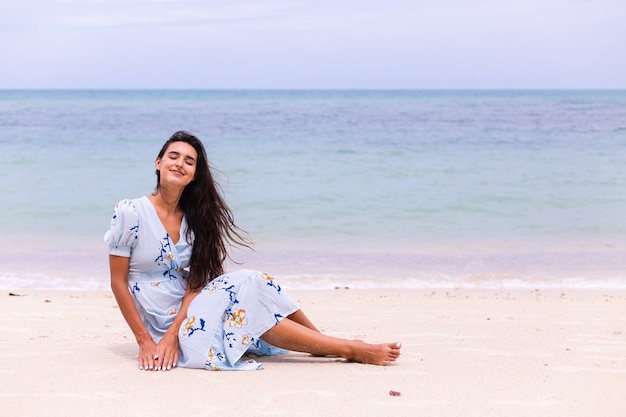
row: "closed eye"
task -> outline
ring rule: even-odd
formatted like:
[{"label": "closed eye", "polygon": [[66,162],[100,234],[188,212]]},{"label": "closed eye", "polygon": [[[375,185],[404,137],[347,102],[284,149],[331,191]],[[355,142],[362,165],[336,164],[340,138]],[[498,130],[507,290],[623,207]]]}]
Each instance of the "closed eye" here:
[{"label": "closed eye", "polygon": [[[175,151],[170,151],[169,153],[168,151],[168,156],[171,160],[175,160],[179,158],[180,157],[180,153]],[[191,166],[192,165],[194,165],[196,161],[195,160],[192,156],[185,156],[185,163]]]}]

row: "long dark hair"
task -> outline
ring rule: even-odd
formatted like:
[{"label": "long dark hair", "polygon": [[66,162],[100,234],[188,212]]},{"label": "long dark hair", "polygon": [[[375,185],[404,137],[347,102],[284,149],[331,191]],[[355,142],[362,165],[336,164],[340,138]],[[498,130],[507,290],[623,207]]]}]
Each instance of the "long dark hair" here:
[{"label": "long dark hair", "polygon": [[[169,145],[175,142],[184,142],[190,145],[196,150],[198,157],[196,165],[195,179],[184,188],[179,204],[186,217],[188,228],[185,238],[190,243],[194,242],[190,262],[190,275],[188,281],[190,289],[196,290],[205,286],[214,278],[224,273],[223,263],[229,255],[226,247],[235,245],[244,246],[250,248],[251,243],[246,233],[235,224],[233,216],[223,197],[223,189],[214,179],[203,144],[196,136],[184,131],[178,131],[165,143],[159,153],[158,158],[162,159]],[[160,174],[157,169],[157,191],[160,186]]]}]

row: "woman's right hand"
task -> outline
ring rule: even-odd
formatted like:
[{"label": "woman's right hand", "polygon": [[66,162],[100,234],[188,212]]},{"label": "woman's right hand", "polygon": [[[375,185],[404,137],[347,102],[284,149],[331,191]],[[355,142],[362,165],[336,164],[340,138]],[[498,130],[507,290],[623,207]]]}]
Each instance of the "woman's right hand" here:
[{"label": "woman's right hand", "polygon": [[157,345],[152,338],[149,333],[146,332],[143,336],[139,337],[137,341],[139,345],[138,365],[140,370],[155,370],[155,363],[157,358],[155,357]]},{"label": "woman's right hand", "polygon": [[123,316],[134,335],[139,346],[138,365],[140,370],[153,370],[155,366],[156,345],[145,326],[138,312],[134,301],[128,289],[129,287],[128,277],[130,264],[130,258],[122,256],[109,255],[109,260],[111,276],[111,288]]}]

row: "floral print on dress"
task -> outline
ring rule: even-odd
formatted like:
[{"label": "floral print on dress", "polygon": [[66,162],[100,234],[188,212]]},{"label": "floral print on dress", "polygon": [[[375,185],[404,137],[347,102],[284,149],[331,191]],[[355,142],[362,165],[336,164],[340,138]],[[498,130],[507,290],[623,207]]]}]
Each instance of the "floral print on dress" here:
[{"label": "floral print on dress", "polygon": [[265,272],[262,274],[263,280],[264,278],[267,282],[267,285],[276,289],[276,290],[279,294],[281,292],[281,288],[280,286],[275,280],[272,276]]},{"label": "floral print on dress", "polygon": [[247,324],[247,319],[245,318],[246,310],[240,309],[241,310],[236,310],[232,311],[229,318],[228,323],[230,327],[234,327],[241,328],[242,326]]},{"label": "floral print on dress", "polygon": [[175,258],[171,250],[171,243],[168,234],[160,242],[160,247],[157,251],[158,255],[155,259],[156,263],[161,266],[166,264],[166,259],[170,261],[168,267]]},{"label": "floral print on dress", "polygon": [[226,359],[223,353],[217,351],[213,348],[211,348],[208,353],[205,362],[205,366],[206,366],[213,370],[220,371],[223,369],[223,364],[226,360]]},{"label": "floral print on dress", "polygon": [[204,326],[205,328],[205,320],[201,318],[199,319],[200,325],[199,327],[194,327],[195,325],[195,316],[192,316],[187,319],[184,325],[185,330],[183,334],[184,336],[188,336],[190,337],[197,331],[205,331]]},{"label": "floral print on dress", "polygon": [[[110,224],[110,229],[105,235],[104,240],[113,248],[129,248],[135,246],[139,237],[139,222],[137,210],[133,201],[129,200],[122,200],[116,204],[113,213]],[[113,253],[117,255],[122,255],[119,253]]]},{"label": "floral print on dress", "polygon": [[129,229],[131,237],[135,239],[138,239],[138,235],[139,225],[137,224]]},{"label": "floral print on dress", "polygon": [[[154,261],[159,267],[165,266],[169,268],[163,271],[162,275],[166,278],[171,280],[176,279],[183,275],[180,272],[181,269],[177,262],[176,257],[173,251],[172,244],[168,234],[166,234],[164,238],[160,240],[160,248],[157,248],[157,252],[158,254]],[[177,272],[177,274],[172,272]]]},{"label": "floral print on dress", "polygon": [[236,344],[237,340],[235,332],[229,332],[223,331],[223,338],[227,343],[229,348],[233,348]]}]

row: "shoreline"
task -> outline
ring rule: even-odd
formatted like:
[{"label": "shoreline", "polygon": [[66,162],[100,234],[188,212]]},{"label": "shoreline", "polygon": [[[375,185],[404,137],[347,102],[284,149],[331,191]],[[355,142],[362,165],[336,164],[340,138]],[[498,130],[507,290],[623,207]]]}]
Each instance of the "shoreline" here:
[{"label": "shoreline", "polygon": [[[481,247],[453,246],[409,248],[402,251],[364,249],[354,248],[338,250],[331,248],[290,249],[259,245],[256,252],[234,252],[234,259],[241,263],[227,262],[226,269],[233,270],[242,268],[266,271],[277,277],[284,287],[298,289],[332,289],[336,287],[348,287],[356,289],[376,288],[453,290],[458,289],[508,289],[513,290],[562,288],[571,290],[588,289],[626,290],[626,250],[620,247],[564,247],[549,249],[538,248],[534,250],[506,247]],[[109,278],[106,247],[101,245],[65,246],[58,251],[18,245],[11,248],[0,248],[0,255],[6,260],[0,273],[0,290],[13,290],[56,289],[69,291],[108,290]]]},{"label": "shoreline", "polygon": [[335,358],[316,358],[293,352],[282,356],[258,359],[266,368],[258,372],[215,372],[181,368],[168,372],[144,372],[136,370],[136,344],[109,291],[23,290],[20,296],[9,296],[7,291],[0,292],[0,318],[4,336],[0,343],[5,353],[0,361],[0,393],[6,415],[41,416],[170,415],[173,408],[182,415],[210,415],[238,410],[256,416],[314,416],[318,415],[407,416],[423,415],[436,416],[586,416],[621,417],[626,411],[626,389],[622,383],[626,374],[626,290],[479,290],[385,289],[287,290],[312,320],[327,334],[376,342],[402,341],[402,356],[394,365],[383,367],[345,362]]}]

